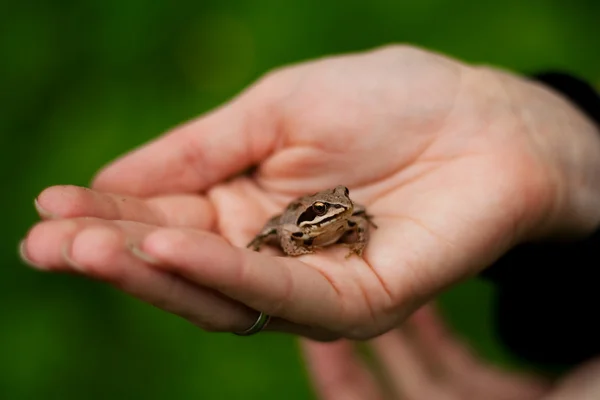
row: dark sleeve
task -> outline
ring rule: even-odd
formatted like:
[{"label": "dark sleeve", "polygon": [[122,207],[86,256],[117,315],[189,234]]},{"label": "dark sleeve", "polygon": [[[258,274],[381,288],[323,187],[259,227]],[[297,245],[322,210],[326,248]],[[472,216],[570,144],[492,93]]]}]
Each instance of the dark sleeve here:
[{"label": "dark sleeve", "polygon": [[[545,366],[572,367],[600,354],[600,270],[600,229],[592,235],[578,242],[525,244],[515,247],[482,273],[481,277],[494,283],[496,290],[494,316],[498,337],[508,350],[525,361]],[[561,93],[600,126],[600,97],[593,87],[577,77],[562,72],[547,72],[531,76],[535,80],[541,82]]]}]

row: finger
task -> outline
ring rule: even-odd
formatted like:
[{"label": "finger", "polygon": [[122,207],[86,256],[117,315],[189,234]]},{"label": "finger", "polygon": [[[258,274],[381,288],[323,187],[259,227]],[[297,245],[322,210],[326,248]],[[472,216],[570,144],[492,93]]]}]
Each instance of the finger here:
[{"label": "finger", "polygon": [[454,399],[453,394],[442,385],[423,360],[417,348],[403,329],[396,329],[372,340],[370,345],[378,361],[382,366],[385,375],[388,379],[392,388],[397,394],[399,398],[413,399],[417,400],[424,399]]},{"label": "finger", "polygon": [[[187,319],[205,330],[230,332],[244,330],[253,324],[257,317],[257,312],[219,292],[197,285],[173,274],[150,267],[145,260],[132,253],[132,248],[157,227],[149,225],[123,221],[109,221],[93,218],[70,219],[45,221],[33,227],[21,245],[21,256],[26,263],[42,270],[59,271],[63,272],[72,271],[112,284],[125,292],[162,309]],[[338,337],[329,331],[308,326],[295,324],[276,318],[267,326],[267,330],[289,332],[319,340],[332,340]]]},{"label": "finger", "polygon": [[25,241],[23,250],[27,258],[41,268],[55,270],[71,270],[108,283],[148,303],[185,318],[204,329],[212,331],[229,331],[245,329],[253,323],[257,314],[243,305],[216,292],[196,286],[174,275],[148,267],[144,261],[132,255],[130,251],[130,243],[138,241],[155,227],[131,222],[114,222],[89,218],[83,219],[49,221],[36,225],[30,232]]},{"label": "finger", "polygon": [[415,339],[425,358],[431,364],[436,364],[440,371],[440,375],[449,387],[467,397],[477,398],[493,392],[494,399],[536,399],[548,389],[548,384],[539,378],[500,370],[477,357],[468,346],[451,333],[435,308],[431,303],[420,309],[412,316],[410,322],[415,332]]},{"label": "finger", "polygon": [[100,171],[93,181],[93,188],[104,191],[144,196],[178,192],[194,192],[201,191],[226,178],[238,173],[262,160],[270,151],[275,144],[274,114],[262,112],[264,102],[252,90],[231,102],[196,119],[184,124],[113,162]]},{"label": "finger", "polygon": [[[415,341],[415,345],[419,348],[425,358],[433,365],[437,365],[441,375],[455,374],[459,372],[465,371],[465,375],[471,374],[478,365],[470,351],[465,344],[460,341],[451,334],[442,320],[434,306],[430,303],[423,306],[412,315],[409,321]],[[449,378],[450,382],[454,379]]]},{"label": "finger", "polygon": [[378,385],[375,378],[356,353],[353,345],[350,341],[342,340],[331,343],[322,343],[306,340],[300,340],[305,359],[308,372],[319,399],[328,400],[377,400],[385,398],[382,391]]},{"label": "finger", "polygon": [[[345,333],[358,321],[368,320],[369,315],[362,315],[359,306],[357,310],[344,303],[346,297],[339,294],[338,290],[326,276],[317,269],[293,258],[267,256],[260,253],[234,247],[218,236],[207,232],[163,228],[151,233],[140,245],[140,251],[156,261],[152,264],[159,268],[180,275],[197,284],[215,289],[256,309],[295,323],[319,327],[339,333]],[[349,260],[347,268],[351,268],[352,263],[363,263],[357,260]],[[337,265],[330,261],[332,269]]]},{"label": "finger", "polygon": [[143,199],[135,197],[105,193],[81,187],[68,185],[49,187],[40,193],[35,203],[38,212],[42,218],[70,218],[86,216],[112,220],[126,220],[155,225],[170,226],[191,226],[202,229],[210,229],[214,226],[216,217],[213,207],[207,199],[198,195],[170,195]]}]

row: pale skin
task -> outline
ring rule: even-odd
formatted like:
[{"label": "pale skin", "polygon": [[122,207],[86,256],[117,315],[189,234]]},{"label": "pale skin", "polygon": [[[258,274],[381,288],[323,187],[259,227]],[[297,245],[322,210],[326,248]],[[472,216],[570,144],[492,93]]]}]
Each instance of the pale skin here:
[{"label": "pale skin", "polygon": [[[71,186],[48,187],[38,195],[37,206],[43,221],[31,228],[21,247],[24,259],[41,270],[76,272],[109,283],[142,300],[183,317],[205,330],[227,332],[243,330],[252,324],[259,310],[275,317],[267,329],[320,339],[369,339],[393,329],[419,307],[447,288],[481,271],[513,245],[528,240],[578,237],[592,232],[600,223],[600,135],[593,123],[557,93],[512,74],[486,67],[470,66],[441,55],[408,46],[389,46],[372,51],[327,58],[274,70],[226,104],[179,127],[109,164],[98,173],[89,189]],[[340,246],[293,258],[275,257],[266,250],[258,253],[244,247],[270,217],[279,212],[291,199],[340,184],[348,186],[354,199],[367,207],[377,225],[361,258],[345,258],[347,248]],[[259,168],[250,176],[242,173],[255,164]]]}]

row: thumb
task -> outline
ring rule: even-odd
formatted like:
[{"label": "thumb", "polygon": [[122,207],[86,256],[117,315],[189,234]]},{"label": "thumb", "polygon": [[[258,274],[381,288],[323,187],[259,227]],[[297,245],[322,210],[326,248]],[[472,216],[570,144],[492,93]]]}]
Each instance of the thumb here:
[{"label": "thumb", "polygon": [[[273,117],[267,118],[266,113],[261,113],[257,102],[244,97],[236,99],[200,117],[173,129],[160,137],[121,157],[103,168],[93,180],[92,187],[98,190],[138,196],[150,196],[159,194],[203,191],[212,185],[257,163],[269,153],[275,141],[275,129],[271,129]],[[260,114],[266,115],[261,119]]]}]

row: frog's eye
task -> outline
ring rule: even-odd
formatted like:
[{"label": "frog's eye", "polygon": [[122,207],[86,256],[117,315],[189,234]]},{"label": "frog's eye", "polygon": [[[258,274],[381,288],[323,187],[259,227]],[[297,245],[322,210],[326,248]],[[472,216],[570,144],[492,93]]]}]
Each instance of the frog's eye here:
[{"label": "frog's eye", "polygon": [[312,207],[313,209],[317,215],[322,215],[326,213],[328,208],[327,205],[327,204],[321,202],[317,202],[312,205]]},{"label": "frog's eye", "polygon": [[344,192],[346,196],[349,196],[349,189],[346,187],[344,187]]}]

